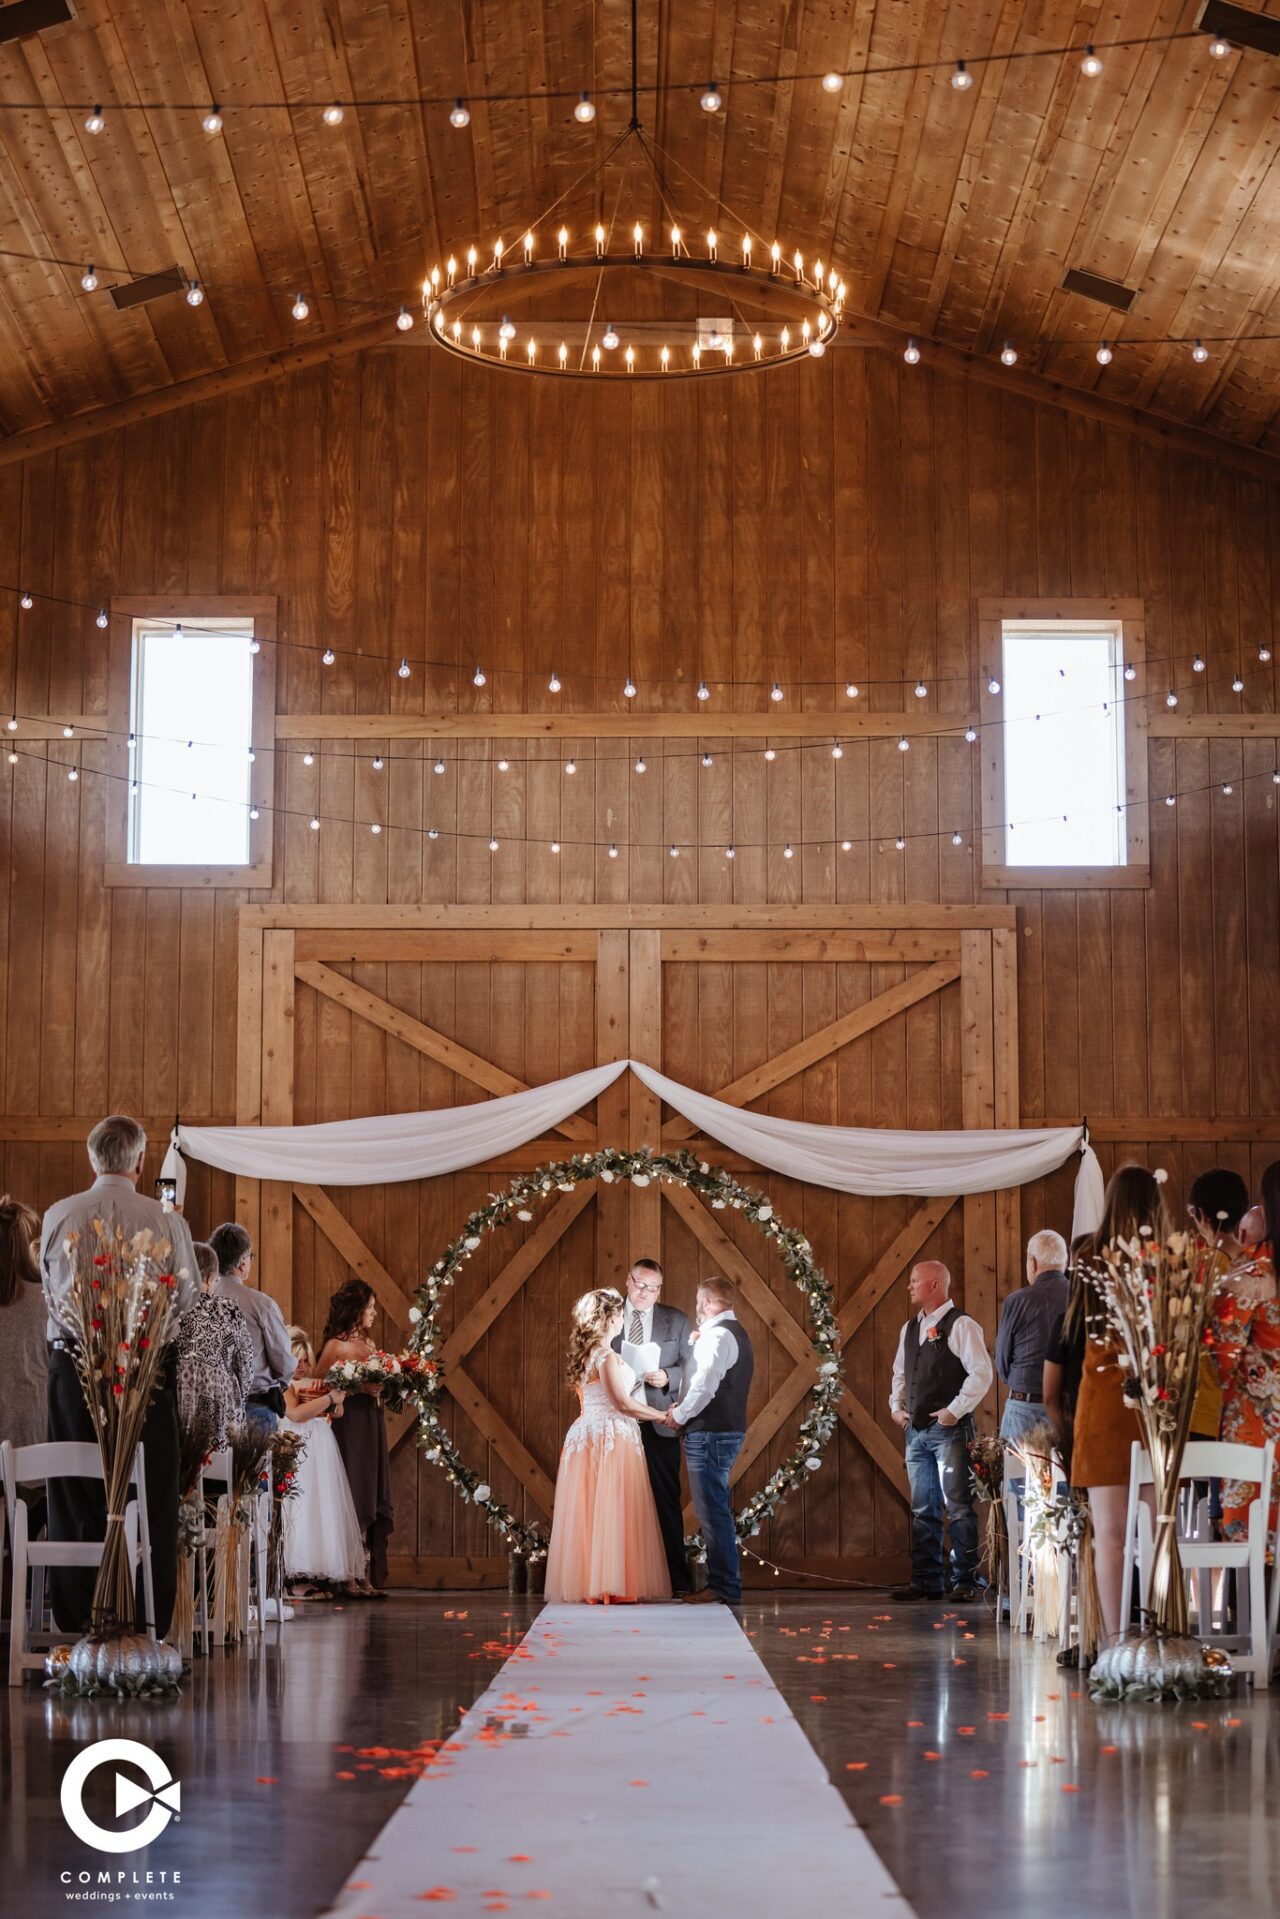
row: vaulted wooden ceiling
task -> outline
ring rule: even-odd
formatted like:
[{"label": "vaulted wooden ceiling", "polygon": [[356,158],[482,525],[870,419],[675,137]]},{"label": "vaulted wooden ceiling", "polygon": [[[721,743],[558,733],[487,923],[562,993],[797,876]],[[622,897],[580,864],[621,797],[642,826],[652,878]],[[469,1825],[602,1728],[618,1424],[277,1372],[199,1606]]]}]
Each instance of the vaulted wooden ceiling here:
[{"label": "vaulted wooden ceiling", "polygon": [[[1008,336],[1024,367],[1242,442],[1280,452],[1280,62],[1248,51],[1213,60],[1202,35],[1123,50],[1103,43],[1192,29],[1198,0],[685,0],[641,0],[641,82],[689,82],[690,90],[640,98],[643,120],[673,161],[711,186],[705,205],[681,188],[681,205],[732,230],[732,211],[841,267],[853,311],[992,358]],[[521,230],[626,124],[630,49],[626,0],[80,0],[72,23],[0,48],[0,434],[11,435],[310,340],[358,329],[416,296],[425,267],[452,246]],[[970,92],[952,89],[945,69],[854,77],[832,95],[815,78],[747,86],[740,78],[1020,53],[1098,41],[1105,71],[1086,79],[1077,53],[978,65]],[[118,313],[105,289],[127,275],[176,266],[209,290],[199,309],[176,296]],[[330,128],[319,113],[236,103],[419,96],[468,96],[473,123],[455,132],[443,106],[359,106]],[[1058,289],[1073,265],[1139,289],[1127,318]],[[477,95],[586,86],[600,101],[594,127],[575,123],[571,98],[483,104]],[[226,129],[214,138],[169,102],[222,103]],[[1186,344],[1151,344],[1170,335],[1213,339],[1210,360],[1194,364]],[[722,113],[702,113],[697,92],[713,76],[725,93]],[[84,102],[105,106],[106,130],[87,134]],[[312,304],[302,326],[289,316],[295,290]],[[86,295],[79,275],[93,261],[103,286]],[[1105,370],[1093,356],[1104,335],[1117,349]]]}]

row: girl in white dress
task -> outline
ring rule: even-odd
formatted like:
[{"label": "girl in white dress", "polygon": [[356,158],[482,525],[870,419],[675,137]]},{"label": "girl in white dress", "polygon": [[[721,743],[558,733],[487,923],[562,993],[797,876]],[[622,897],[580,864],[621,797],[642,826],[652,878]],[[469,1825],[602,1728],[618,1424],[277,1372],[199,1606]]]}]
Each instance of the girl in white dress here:
[{"label": "girl in white dress", "polygon": [[[331,1428],[331,1419],[342,1416],[343,1393],[322,1387],[312,1376],[315,1369],[314,1350],[302,1329],[293,1325],[287,1328],[298,1366],[294,1381],[285,1389],[286,1423],[305,1434],[305,1443],[297,1465],[297,1493],[284,1503],[285,1523],[284,1548],[286,1575],[292,1580],[326,1581],[344,1587],[364,1579],[367,1558],[342,1458]],[[321,1587],[303,1595],[316,1598],[331,1596]]]}]

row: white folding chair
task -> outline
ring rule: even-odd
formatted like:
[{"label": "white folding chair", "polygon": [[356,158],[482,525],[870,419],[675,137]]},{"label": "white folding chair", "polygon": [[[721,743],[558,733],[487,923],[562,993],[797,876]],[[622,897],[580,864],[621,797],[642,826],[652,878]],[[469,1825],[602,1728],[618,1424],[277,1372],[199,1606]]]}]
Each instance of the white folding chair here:
[{"label": "white folding chair", "polygon": [[209,1590],[209,1550],[215,1545],[219,1518],[225,1511],[229,1519],[232,1478],[232,1459],[230,1449],[225,1448],[212,1454],[202,1469],[197,1482],[197,1493],[203,1505],[205,1497],[205,1478],[225,1487],[216,1500],[214,1525],[204,1525],[196,1554],[197,1604],[197,1629],[204,1637],[207,1651],[210,1645],[223,1646],[226,1638],[226,1595],[215,1576],[212,1582],[213,1594],[212,1643],[210,1637]]},{"label": "white folding chair", "polygon": [[[25,1485],[61,1478],[103,1479],[101,1457],[95,1442],[49,1442],[21,1448],[0,1441],[0,1476],[3,1480],[13,1579],[10,1632],[9,1685],[19,1685],[24,1671],[43,1668],[43,1648],[62,1635],[43,1625],[43,1574],[46,1567],[96,1567],[102,1560],[103,1541],[73,1542],[29,1539],[27,1504],[21,1489]],[[147,1631],[154,1633],[155,1612],[145,1486],[144,1446],[138,1445],[129,1484],[132,1495],[125,1508],[124,1523],[130,1564],[141,1569]],[[27,1578],[32,1573],[32,1596],[28,1603]]]},{"label": "white folding chair", "polygon": [[[1268,1515],[1274,1466],[1274,1441],[1258,1447],[1211,1441],[1192,1441],[1187,1444],[1180,1472],[1178,1552],[1195,1597],[1198,1636],[1230,1652],[1234,1669],[1261,1687],[1269,1685],[1278,1583],[1273,1573],[1271,1595],[1267,1594]],[[1136,1569],[1140,1604],[1146,1606],[1154,1546],[1153,1514],[1141,1491],[1152,1484],[1151,1461],[1140,1441],[1132,1446],[1120,1618],[1129,1619]],[[1182,1500],[1185,1482],[1215,1478],[1257,1483],[1259,1490],[1249,1509],[1247,1538],[1242,1541],[1214,1541],[1208,1532],[1207,1501]],[[1212,1576],[1236,1571],[1236,1631],[1228,1631],[1224,1599],[1215,1610],[1213,1595],[1214,1584],[1225,1594],[1225,1579]]]},{"label": "white folding chair", "polygon": [[1020,1475],[1010,1477],[1009,1467],[1019,1458],[1015,1452],[1005,1451],[1006,1469],[1002,1493],[1007,1541],[1009,1591],[1001,1603],[1007,1607],[1011,1630],[1023,1631],[1030,1602],[1030,1570],[1029,1557],[1024,1550],[1024,1517],[1022,1500],[1026,1479]]}]

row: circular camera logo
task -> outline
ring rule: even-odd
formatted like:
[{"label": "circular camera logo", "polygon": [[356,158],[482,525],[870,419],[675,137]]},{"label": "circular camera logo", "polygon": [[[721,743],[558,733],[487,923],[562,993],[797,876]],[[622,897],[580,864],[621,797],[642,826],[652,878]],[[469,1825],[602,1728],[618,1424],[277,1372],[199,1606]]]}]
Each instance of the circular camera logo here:
[{"label": "circular camera logo", "polygon": [[[172,1815],[180,1810],[180,1784],[172,1778],[164,1761],[151,1749],[133,1740],[114,1738],[94,1743],[81,1752],[66,1769],[61,1790],[61,1809],[69,1828],[81,1841],[101,1852],[121,1855],[150,1845],[165,1829]],[[128,1762],[141,1771],[149,1783],[150,1791],[117,1772],[115,1779],[115,1812],[117,1819],[150,1801],[152,1809],[139,1824],[122,1830],[109,1830],[88,1817],[82,1801],[86,1782],[99,1767],[114,1762]]]}]

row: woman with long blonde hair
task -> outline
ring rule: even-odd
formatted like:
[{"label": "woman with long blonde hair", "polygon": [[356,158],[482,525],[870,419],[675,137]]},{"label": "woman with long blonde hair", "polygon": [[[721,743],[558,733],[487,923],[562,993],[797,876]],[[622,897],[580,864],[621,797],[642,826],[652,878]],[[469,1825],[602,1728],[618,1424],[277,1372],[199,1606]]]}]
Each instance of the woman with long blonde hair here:
[{"label": "woman with long blonde hair", "polygon": [[664,1417],[635,1396],[636,1377],[611,1346],[623,1323],[623,1299],[614,1289],[597,1288],[583,1295],[574,1307],[567,1359],[568,1378],[579,1394],[581,1412],[566,1434],[558,1470],[545,1588],[548,1600],[575,1603],[623,1603],[671,1598],[670,1578],[641,1439],[640,1422]]}]

